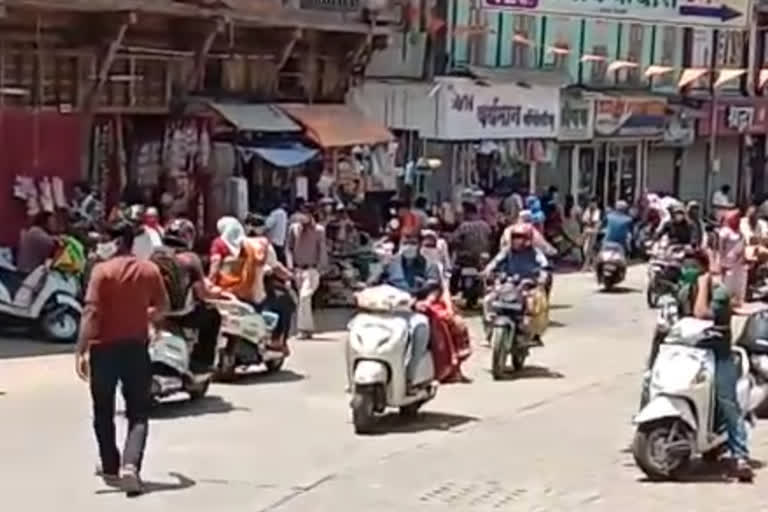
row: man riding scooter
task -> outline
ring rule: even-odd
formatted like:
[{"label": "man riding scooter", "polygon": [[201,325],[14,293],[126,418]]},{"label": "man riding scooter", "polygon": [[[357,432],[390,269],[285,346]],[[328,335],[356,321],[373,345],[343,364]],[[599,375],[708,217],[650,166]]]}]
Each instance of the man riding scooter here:
[{"label": "man riding scooter", "polygon": [[406,355],[406,375],[408,392],[412,392],[412,387],[418,363],[428,351],[430,339],[429,321],[425,314],[426,306],[423,301],[428,300],[430,296],[441,291],[441,277],[439,267],[420,255],[419,236],[410,233],[402,236],[400,251],[387,266],[383,275],[383,282],[411,294],[418,301],[414,307],[417,312],[408,317],[410,336],[409,351]]},{"label": "man riding scooter", "polygon": [[[522,224],[514,224],[510,231],[510,242],[509,246],[501,250],[497,256],[487,265],[483,272],[486,277],[499,273],[509,277],[517,276],[522,279],[530,279],[536,281],[539,285],[534,292],[533,302],[541,306],[533,309],[538,310],[538,314],[532,316],[530,327],[531,333],[531,340],[537,345],[542,345],[541,336],[548,325],[548,308],[546,294],[546,277],[545,269],[549,266],[546,256],[532,245],[533,229],[530,225]],[[489,318],[490,306],[495,299],[495,291],[490,291],[483,300],[484,317]]]},{"label": "man riding scooter", "polygon": [[198,330],[198,340],[193,348],[190,360],[190,372],[199,374],[212,372],[216,347],[221,321],[221,316],[216,308],[206,304],[206,300],[224,298],[226,294],[218,287],[213,285],[206,279],[200,257],[192,251],[196,236],[196,230],[193,223],[187,219],[179,218],[172,221],[165,230],[163,240],[166,247],[171,250],[176,264],[183,275],[178,277],[182,282],[184,295],[188,296],[191,292],[190,303],[180,311],[170,312],[167,316],[180,326]]},{"label": "man riding scooter", "polygon": [[671,216],[670,220],[661,225],[653,237],[657,241],[666,236],[670,245],[677,245],[698,247],[701,242],[699,230],[694,225],[687,217],[685,209],[681,203],[676,203],[671,208]]}]

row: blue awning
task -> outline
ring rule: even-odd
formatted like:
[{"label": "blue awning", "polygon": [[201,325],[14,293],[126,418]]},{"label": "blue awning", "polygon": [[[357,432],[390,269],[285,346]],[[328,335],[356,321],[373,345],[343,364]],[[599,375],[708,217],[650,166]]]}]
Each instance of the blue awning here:
[{"label": "blue awning", "polygon": [[245,147],[239,146],[238,149],[246,160],[249,160],[251,155],[255,154],[277,167],[293,167],[301,165],[313,158],[318,154],[318,150],[306,146],[300,143],[287,144],[287,145],[255,147]]}]

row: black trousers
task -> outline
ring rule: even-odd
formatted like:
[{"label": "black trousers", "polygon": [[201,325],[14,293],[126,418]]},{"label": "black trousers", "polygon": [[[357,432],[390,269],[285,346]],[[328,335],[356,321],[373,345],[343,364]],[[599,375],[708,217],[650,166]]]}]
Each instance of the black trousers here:
[{"label": "black trousers", "polygon": [[198,341],[194,346],[191,355],[191,361],[204,366],[209,366],[214,363],[216,346],[221,323],[221,315],[215,307],[204,304],[198,304],[192,312],[182,317],[177,318],[176,321],[181,326],[198,330]]},{"label": "black trousers", "polygon": [[265,310],[273,311],[280,316],[272,337],[276,341],[281,341],[287,338],[290,331],[292,319],[296,309],[296,305],[288,291],[284,286],[277,285],[272,277],[265,280],[266,296],[265,300],[258,304],[253,305],[260,311]]},{"label": "black trousers", "polygon": [[285,250],[283,246],[280,246],[273,244],[273,246],[275,250],[276,255],[279,261],[284,265],[286,264]]},{"label": "black trousers", "polygon": [[131,465],[141,470],[148,432],[148,418],[151,406],[150,390],[151,386],[151,366],[146,342],[126,340],[120,343],[91,347],[90,352],[90,364],[91,368],[90,387],[93,404],[94,428],[99,450],[103,472],[107,474],[117,474],[121,464],[121,457],[117,447],[114,421],[116,388],[119,381],[125,404],[128,427],[122,458],[122,466]]}]

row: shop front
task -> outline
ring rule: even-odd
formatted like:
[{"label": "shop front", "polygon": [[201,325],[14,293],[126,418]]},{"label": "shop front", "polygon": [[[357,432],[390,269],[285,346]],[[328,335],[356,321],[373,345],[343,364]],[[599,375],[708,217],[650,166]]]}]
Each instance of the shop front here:
[{"label": "shop front", "polygon": [[462,189],[478,187],[489,191],[497,188],[501,182],[506,188],[525,189],[535,192],[539,187],[539,176],[542,166],[554,165],[557,136],[560,124],[560,90],[558,86],[549,86],[513,83],[494,83],[463,78],[438,77],[434,94],[436,103],[435,118],[419,129],[423,137],[443,144],[448,150],[445,158],[450,176],[442,180],[444,197],[455,199]]},{"label": "shop front", "polygon": [[666,115],[666,102],[664,98],[626,96],[614,97],[603,95],[595,99],[594,141],[590,146],[579,146],[578,159],[578,195],[582,200],[589,196],[594,196],[606,206],[613,206],[619,199],[632,203],[645,190],[648,177],[648,153],[650,143],[663,139]]},{"label": "shop front", "polygon": [[592,193],[592,185],[591,181],[583,190],[580,180],[581,176],[580,168],[582,147],[588,151],[591,147],[594,134],[594,99],[583,95],[563,94],[561,105],[561,120],[558,135],[558,162],[556,174],[550,179],[548,184],[556,186],[561,190],[568,190],[582,204],[586,203]]},{"label": "shop front", "polygon": [[[712,118],[712,103],[705,103],[701,110],[709,115],[705,118],[700,119],[697,124],[698,139],[692,149],[697,153],[690,160],[704,165],[693,166],[685,165],[685,173],[689,180],[697,180],[704,184],[703,196],[709,198],[716,189],[725,184],[730,185],[737,200],[743,202],[752,197],[764,194],[768,188],[768,181],[765,168],[766,136],[768,132],[768,101],[758,99],[740,98],[718,98],[715,104],[715,112]],[[714,148],[708,147],[714,140]],[[714,156],[714,161],[710,162],[711,156]],[[707,169],[711,169],[711,173],[707,173]]]}]

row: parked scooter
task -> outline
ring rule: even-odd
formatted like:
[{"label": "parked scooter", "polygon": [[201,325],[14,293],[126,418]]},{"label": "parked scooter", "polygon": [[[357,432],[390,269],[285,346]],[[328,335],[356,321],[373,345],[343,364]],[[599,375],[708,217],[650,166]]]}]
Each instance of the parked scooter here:
[{"label": "parked scooter", "polygon": [[83,308],[79,299],[80,293],[79,281],[76,276],[59,269],[52,263],[43,264],[28,274],[18,271],[12,264],[0,258],[0,323],[5,326],[22,325],[40,328],[44,337],[55,342],[75,342],[77,337]]},{"label": "parked scooter", "polygon": [[604,243],[599,251],[596,263],[596,275],[598,283],[603,286],[605,290],[609,291],[625,279],[627,265],[624,247],[619,244],[611,243]]},{"label": "parked scooter", "polygon": [[191,400],[201,399],[207,393],[213,374],[206,374],[196,375],[190,372],[190,361],[192,345],[197,340],[197,332],[193,329],[183,329],[179,327],[155,330],[148,350],[150,358],[152,371],[151,396],[154,401],[181,392],[187,392]]},{"label": "parked scooter", "polygon": [[216,378],[222,381],[233,381],[238,369],[246,369],[251,366],[263,364],[269,374],[281,370],[286,357],[283,351],[269,350],[272,332],[277,325],[279,317],[276,313],[268,311],[257,312],[253,306],[237,300],[212,300],[208,302],[216,306],[222,317],[219,340],[217,351]]},{"label": "parked scooter", "polygon": [[[692,458],[701,455],[706,457],[719,455],[727,440],[727,434],[718,430],[715,421],[715,360],[712,351],[704,347],[721,333],[713,328],[712,322],[693,318],[683,318],[673,328],[670,334],[661,346],[653,368],[650,384],[650,400],[634,419],[636,430],[633,446],[633,453],[636,463],[648,477],[654,480],[676,479],[683,475]],[[737,358],[741,369],[741,376],[737,385],[738,401],[750,425],[753,419],[752,406],[766,394],[766,386],[756,385],[750,374],[749,361],[746,351],[739,347],[733,346],[733,356]]]},{"label": "parked scooter", "polygon": [[415,380],[412,384],[416,389],[411,394],[407,394],[405,353],[409,338],[408,312],[360,312],[349,323],[349,338],[346,351],[346,362],[352,396],[351,405],[355,432],[359,434],[370,433],[375,425],[376,415],[384,412],[387,407],[399,408],[402,415],[415,415],[423,404],[435,397],[437,390],[437,384],[434,379],[434,363],[431,352],[427,352],[418,363]]},{"label": "parked scooter", "polygon": [[494,293],[496,297],[490,305],[490,318],[485,319],[490,341],[492,354],[491,371],[494,380],[498,380],[504,377],[507,367],[507,361],[511,358],[512,366],[515,371],[522,370],[531,347],[530,336],[525,327],[526,301],[525,294],[536,287],[538,283],[529,279],[523,280],[513,279],[497,282]]}]

